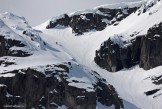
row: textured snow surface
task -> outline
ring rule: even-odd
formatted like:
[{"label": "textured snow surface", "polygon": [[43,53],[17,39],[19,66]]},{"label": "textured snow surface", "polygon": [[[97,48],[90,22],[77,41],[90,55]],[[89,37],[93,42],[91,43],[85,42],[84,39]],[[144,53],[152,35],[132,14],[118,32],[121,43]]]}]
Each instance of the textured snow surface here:
[{"label": "textured snow surface", "polygon": [[[7,61],[11,61],[16,63],[15,65],[11,65],[7,67],[0,66],[0,76],[8,77],[15,76],[12,74],[2,74],[2,72],[6,72],[11,71],[15,69],[21,69],[31,67],[42,66],[52,64],[57,64],[67,62],[71,62],[73,67],[70,71],[69,78],[69,85],[87,89],[89,91],[93,91],[93,87],[92,85],[95,81],[91,73],[94,73],[91,71],[95,71],[100,74],[101,77],[105,78],[107,82],[113,85],[117,91],[119,95],[124,101],[124,105],[126,109],[161,109],[162,105],[162,96],[158,96],[162,94],[162,90],[150,96],[145,96],[144,92],[156,89],[162,88],[162,84],[157,86],[152,83],[151,78],[153,77],[162,75],[162,66],[146,71],[142,69],[137,65],[129,69],[124,69],[120,71],[115,73],[111,73],[99,67],[94,63],[95,51],[100,48],[101,43],[102,43],[110,37],[117,43],[120,43],[120,40],[128,42],[133,38],[137,35],[142,35],[146,34],[148,29],[154,25],[162,21],[162,5],[160,1],[144,13],[139,14],[139,12],[134,13],[119,23],[119,25],[115,26],[112,25],[107,27],[104,31],[89,32],[84,34],[80,36],[75,36],[72,32],[71,28],[59,29],[45,29],[46,24],[48,21],[45,23],[36,27],[34,29],[29,26],[24,18],[16,16],[10,13],[5,13],[0,15],[0,35],[8,35],[12,38],[16,38],[22,41],[27,44],[27,48],[29,48],[35,53],[30,56],[25,58],[17,57],[3,57],[0,59],[7,58]],[[23,30],[28,30],[33,33],[34,33],[37,38],[33,41],[30,40],[28,36],[22,35]],[[100,7],[112,8],[110,7],[119,8],[125,6],[125,2],[120,5],[116,3],[113,7],[112,5],[100,6]],[[101,103],[97,102],[97,109],[112,109],[115,107],[107,107],[102,105]],[[97,8],[90,10],[86,10],[73,13],[71,15],[87,12],[93,12]],[[137,2],[135,3],[126,3],[130,6],[139,5],[144,2]],[[74,80],[80,81],[83,83],[77,83],[71,82]],[[65,105],[57,108],[60,109],[66,109]],[[134,37],[129,36],[135,33]],[[120,39],[119,36],[124,36]],[[45,41],[46,45],[43,44]],[[120,45],[123,46],[122,42]],[[155,98],[152,96],[157,96]]]},{"label": "textured snow surface", "polygon": [[[154,95],[148,96],[145,95],[144,92],[156,89],[162,87],[162,85],[157,86],[152,83],[151,79],[145,79],[154,76],[159,76],[161,75],[162,67],[160,66],[156,68],[146,71],[140,68],[139,67],[138,65],[129,69],[124,69],[118,72],[114,73],[110,73],[105,70],[100,68],[95,64],[93,60],[95,55],[95,50],[99,49],[102,42],[106,40],[110,37],[115,41],[113,42],[119,43],[121,42],[120,40],[129,42],[132,38],[133,38],[137,35],[142,35],[146,34],[148,29],[154,25],[160,23],[162,20],[161,15],[162,17],[162,6],[161,1],[156,3],[153,7],[149,8],[146,12],[139,15],[138,16],[139,12],[134,13],[119,23],[119,25],[115,26],[108,26],[105,30],[96,32],[90,32],[80,36],[76,36],[71,33],[71,28],[67,28],[62,30],[54,29],[47,30],[40,26],[38,27],[43,31],[42,35],[44,40],[52,45],[56,42],[63,46],[62,47],[75,61],[81,65],[85,66],[92,70],[97,71],[102,77],[106,79],[108,83],[112,84],[116,89],[119,94],[120,97],[125,100],[132,103],[132,105],[129,104],[131,103],[124,102],[125,107],[129,109],[139,109],[137,108],[144,109],[161,109],[162,105],[161,103],[162,99],[162,96],[158,96],[154,99],[153,96],[161,94],[162,92],[161,90]],[[92,11],[94,10],[85,10],[72,14],[79,14],[79,13]],[[102,107],[102,105],[98,103],[98,108],[99,108],[103,109],[107,107]],[[135,34],[135,36],[131,37],[129,36],[133,34]],[[123,36],[122,38],[118,38],[119,36]],[[119,45],[123,46],[122,42],[121,44]]]},{"label": "textured snow surface", "polygon": [[108,107],[103,105],[99,102],[97,102],[97,106],[96,109],[115,109],[115,107],[114,106]]},{"label": "textured snow surface", "polygon": [[63,106],[60,106],[56,109],[68,109],[64,104]]},{"label": "textured snow surface", "polygon": [[112,4],[103,5],[93,8],[95,9],[88,9],[82,10],[68,14],[71,16],[82,14],[89,13],[96,13],[104,15],[104,13],[103,13],[98,10],[99,8],[114,9],[123,9],[123,11],[128,8],[139,7],[145,2],[142,1],[138,1],[140,2],[127,2]]}]

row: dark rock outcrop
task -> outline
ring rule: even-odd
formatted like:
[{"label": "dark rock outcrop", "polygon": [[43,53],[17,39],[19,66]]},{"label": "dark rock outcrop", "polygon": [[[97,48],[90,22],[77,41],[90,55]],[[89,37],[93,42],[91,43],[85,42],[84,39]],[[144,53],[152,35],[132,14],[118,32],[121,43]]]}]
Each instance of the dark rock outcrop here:
[{"label": "dark rock outcrop", "polygon": [[[140,14],[148,12],[150,9],[151,8],[156,4],[161,1],[159,0],[154,0],[150,1],[146,1],[145,4],[143,4],[141,9],[138,10],[138,15],[140,15]],[[151,15],[155,12],[150,12],[149,15]]]},{"label": "dark rock outcrop", "polygon": [[12,50],[9,48],[14,47],[23,47],[27,46],[20,41],[15,39],[14,40],[12,39],[6,39],[5,36],[1,36],[0,34],[0,57],[5,56],[12,56],[21,57],[25,57],[31,55],[31,54],[21,50]]},{"label": "dark rock outcrop", "polygon": [[117,93],[116,93],[115,89],[112,85],[108,85],[108,86],[102,82],[98,82],[97,84],[99,87],[97,89],[97,93],[98,101],[107,106],[111,106],[114,105],[115,107],[115,109],[119,109],[124,108],[124,107],[122,99],[119,98]]},{"label": "dark rock outcrop", "polygon": [[151,78],[153,84],[154,83],[156,85],[161,85],[162,83],[162,75],[158,76],[153,76],[155,77]]},{"label": "dark rock outcrop", "polygon": [[141,37],[136,37],[135,39],[131,41],[131,45],[125,46],[127,47],[122,47],[118,44],[113,42],[110,38],[102,44],[100,50],[96,50],[96,56],[94,60],[96,63],[97,64],[101,67],[106,69],[107,70],[111,72],[115,72],[120,70],[124,68],[129,68],[139,63],[141,48],[140,44],[141,40]]},{"label": "dark rock outcrop", "polygon": [[[161,45],[162,39],[162,23],[155,25],[151,28],[148,31],[146,35],[140,36],[136,36],[132,41],[131,39],[129,46],[127,42],[123,42],[122,40],[119,40],[121,42],[117,43],[116,43],[110,38],[102,44],[101,45],[100,49],[96,51],[96,55],[94,59],[95,63],[99,65],[101,67],[111,72],[115,72],[120,70],[124,68],[129,68],[135,65],[139,64],[140,67],[146,70],[162,65],[162,43]],[[119,39],[123,38],[121,37],[118,36]]]},{"label": "dark rock outcrop", "polygon": [[96,97],[96,93],[94,92],[88,92],[84,89],[80,89],[72,86],[67,86],[65,90],[65,95],[66,95],[65,97],[66,101],[69,106],[70,109],[95,109],[96,107],[96,99],[97,101]]},{"label": "dark rock outcrop", "polygon": [[17,70],[12,71],[3,73],[1,74],[15,74],[15,76],[9,77],[0,77],[0,109],[4,109],[4,106],[21,106],[21,108],[31,109],[32,107],[36,109],[43,109],[44,107],[48,109],[57,109],[58,106],[60,106],[64,105],[68,107],[68,109],[96,109],[96,101],[98,101],[105,105],[110,106],[114,105],[115,109],[119,109],[123,108],[123,104],[121,99],[119,98],[117,93],[113,87],[113,86],[105,84],[103,80],[97,76],[98,81],[95,85],[94,87],[95,87],[94,91],[88,91],[85,89],[79,88],[72,86],[68,85],[67,76],[70,72],[71,67],[66,64],[61,64],[59,65],[48,65],[44,67],[41,66],[41,68],[44,68],[44,71],[40,71],[36,68],[32,68]]},{"label": "dark rock outcrop", "polygon": [[68,14],[60,15],[63,17],[59,17],[61,16],[52,19],[49,23],[46,28],[48,29],[53,28],[57,28],[58,25],[61,25],[66,27],[68,26],[72,28],[73,33],[77,33],[75,34],[78,35],[85,33],[84,32],[92,31],[90,30],[100,31],[106,28],[107,25],[116,25],[122,20],[138,9],[138,7],[135,7],[131,8],[127,7],[123,9],[115,9],[103,8],[101,7],[99,8],[93,12],[86,12],[74,14],[70,16],[66,15]]},{"label": "dark rock outcrop", "polygon": [[66,27],[69,26],[70,18],[67,14],[64,14],[60,16],[52,19],[49,23],[46,28],[48,29],[57,27],[58,26],[62,26]]},{"label": "dark rock outcrop", "polygon": [[141,51],[140,63],[139,65],[146,70],[148,70],[152,68],[156,67],[160,65],[162,65],[162,43],[161,45],[162,39],[162,23],[155,25],[151,28],[148,31],[146,36],[142,38]]},{"label": "dark rock outcrop", "polygon": [[156,89],[149,91],[145,92],[146,95],[149,96],[154,94],[161,90],[162,89]]}]

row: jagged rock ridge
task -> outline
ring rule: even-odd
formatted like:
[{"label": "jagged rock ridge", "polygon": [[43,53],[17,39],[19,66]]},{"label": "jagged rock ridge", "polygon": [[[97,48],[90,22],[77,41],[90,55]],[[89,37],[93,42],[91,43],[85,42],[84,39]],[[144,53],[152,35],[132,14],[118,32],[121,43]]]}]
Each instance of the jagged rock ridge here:
[{"label": "jagged rock ridge", "polygon": [[46,28],[48,29],[53,28],[61,28],[68,27],[68,26],[72,28],[73,33],[79,34],[79,35],[89,31],[95,30],[96,31],[100,31],[106,28],[106,26],[113,25],[118,25],[119,22],[128,16],[132,13],[136,11],[141,5],[139,4],[134,6],[130,6],[125,4],[123,4],[124,6],[122,7],[114,8],[113,5],[111,6],[106,7],[106,6],[97,7],[96,9],[92,10],[87,10],[79,12],[74,13],[70,15],[66,14],[60,15],[62,16],[55,17],[49,21],[49,23]]}]

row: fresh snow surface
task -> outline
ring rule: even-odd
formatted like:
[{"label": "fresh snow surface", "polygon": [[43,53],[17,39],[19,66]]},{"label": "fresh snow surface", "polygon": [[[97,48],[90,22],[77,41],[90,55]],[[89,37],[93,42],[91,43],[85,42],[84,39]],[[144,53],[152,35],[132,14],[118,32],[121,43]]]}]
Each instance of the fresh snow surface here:
[{"label": "fresh snow surface", "polygon": [[[72,61],[72,67],[69,74],[67,79],[69,82],[69,86],[74,86],[79,88],[83,88],[90,92],[95,90],[94,89],[93,83],[94,85],[96,81],[95,79],[92,75],[92,71],[82,66],[81,66],[63,49],[61,44],[55,41],[54,45],[50,43],[46,42],[48,40],[42,40],[43,37],[42,34],[40,38],[41,31],[37,30],[34,29],[29,26],[26,21],[24,17],[19,17],[11,13],[5,12],[7,13],[0,14],[0,26],[2,26],[1,30],[0,31],[0,35],[2,35],[6,36],[7,35],[2,33],[7,33],[10,38],[19,40],[28,46],[25,48],[21,48],[22,49],[30,49],[33,53],[34,54],[28,57],[15,57],[5,56],[0,58],[0,60],[5,60],[5,62],[12,62],[16,64],[14,64],[6,67],[2,64],[0,67],[0,77],[11,77],[15,76],[15,74],[9,73],[5,73],[13,70],[26,69],[30,67],[35,68],[41,72],[43,72],[45,68],[41,68],[43,67],[50,64],[51,65],[56,64],[62,64],[66,62]],[[33,40],[35,41],[30,40],[29,36],[27,36],[22,34],[24,30],[27,30],[35,35],[33,36],[39,38],[39,40]],[[20,48],[14,46],[10,49],[16,50],[15,49],[19,50]],[[47,43],[44,46],[43,42]],[[74,82],[72,81],[77,81],[79,82]],[[16,28],[19,27],[18,29]]]},{"label": "fresh snow surface", "polygon": [[[97,81],[93,78],[92,71],[95,71],[100,74],[100,76],[106,79],[108,83],[112,84],[115,88],[122,99],[124,99],[124,105],[126,109],[161,109],[162,105],[161,103],[162,99],[162,96],[158,96],[162,94],[162,90],[151,96],[145,96],[144,92],[156,89],[162,88],[162,85],[157,86],[152,83],[151,78],[161,75],[162,66],[146,71],[142,69],[137,65],[129,69],[124,69],[120,71],[115,73],[111,73],[99,67],[94,63],[95,51],[100,48],[101,43],[102,43],[110,37],[117,43],[120,43],[120,40],[129,42],[133,37],[129,36],[133,34],[139,35],[143,35],[147,33],[147,30],[155,24],[157,24],[162,21],[161,14],[162,16],[162,6],[161,2],[157,2],[155,6],[152,7],[145,13],[138,15],[139,12],[134,13],[119,23],[119,25],[113,26],[114,25],[109,26],[103,31],[94,31],[86,33],[80,36],[75,36],[72,32],[72,28],[58,29],[44,29],[48,21],[43,24],[36,27],[34,29],[30,27],[24,18],[16,16],[11,13],[0,14],[0,35],[10,36],[8,38],[16,39],[20,40],[27,45],[26,49],[32,50],[33,55],[24,58],[20,57],[12,57],[8,56],[0,58],[0,59],[15,63],[17,64],[6,67],[2,65],[0,67],[0,76],[9,77],[15,76],[9,73],[5,74],[2,73],[10,71],[17,69],[22,69],[30,67],[46,66],[47,65],[58,64],[66,62],[71,62],[73,69],[70,70],[70,74],[68,75],[69,85],[87,89],[89,91],[93,91],[93,86],[91,85]],[[29,36],[21,35],[24,30],[34,33],[36,37],[34,41],[30,40]],[[101,103],[97,102],[97,109],[110,109],[114,107],[107,107],[102,105]],[[83,10],[70,15],[78,14],[83,12],[87,12],[90,10]],[[80,81],[83,83],[73,83],[74,80]],[[65,105],[58,108],[61,109],[66,109]],[[122,8],[123,4],[119,5],[117,6]],[[120,38],[121,34],[124,37]],[[18,49],[17,47],[12,49]],[[38,70],[42,70],[40,67]],[[45,41],[46,45],[43,44]],[[122,46],[124,44],[119,44]],[[94,12],[94,8],[92,11]]]},{"label": "fresh snow surface", "polygon": [[115,109],[114,105],[110,107],[103,105],[99,102],[97,100],[97,105],[96,109]]},{"label": "fresh snow surface", "polygon": [[121,9],[128,8],[139,7],[145,2],[141,1],[137,1],[135,2],[124,2],[113,4],[102,5],[95,8],[94,9],[102,8],[115,9]]},{"label": "fresh snow surface", "polygon": [[53,23],[54,22],[58,19],[60,19],[65,18],[65,14],[63,14],[52,18]]},{"label": "fresh snow surface", "polygon": [[71,16],[82,14],[89,13],[96,13],[104,15],[104,13],[103,13],[98,10],[99,8],[114,9],[123,9],[123,10],[128,8],[139,7],[144,3],[143,1],[140,1],[136,2],[124,2],[113,4],[102,5],[94,8],[95,9],[88,9],[82,10],[68,14]]},{"label": "fresh snow surface", "polygon": [[[67,28],[59,30],[60,29],[48,29],[48,30],[41,26],[37,27],[36,28],[43,31],[41,35],[42,39],[47,42],[52,46],[55,46],[56,41],[57,43],[61,45],[61,49],[71,56],[72,60],[76,61],[79,65],[85,66],[90,69],[96,71],[111,84],[115,87],[121,98],[131,103],[137,107],[141,109],[161,109],[162,105],[161,103],[162,99],[162,96],[158,96],[155,98],[153,98],[154,95],[148,96],[145,95],[144,92],[156,89],[162,87],[162,85],[155,86],[152,82],[150,78],[149,80],[150,77],[157,76],[161,75],[162,67],[160,66],[156,68],[146,71],[140,68],[139,67],[138,65],[133,67],[129,69],[124,69],[120,71],[115,73],[111,73],[99,67],[94,63],[95,51],[100,48],[101,43],[102,43],[110,37],[116,41],[116,43],[121,42],[115,39],[117,38],[117,37],[122,35],[124,37],[119,39],[125,41],[129,42],[133,37],[130,37],[130,35],[134,34],[138,35],[142,35],[146,34],[148,29],[154,25],[160,23],[162,20],[161,16],[162,14],[162,6],[161,1],[157,3],[156,4],[156,5],[152,7],[144,13],[139,14],[138,16],[138,10],[137,12],[132,14],[128,17],[119,23],[119,25],[115,26],[112,25],[107,27],[105,30],[101,31],[85,33],[84,35],[79,36],[75,36],[72,32],[71,28]],[[155,95],[161,95],[162,91],[158,91]],[[129,107],[131,105],[125,105],[128,103],[124,103],[125,107]],[[121,46],[123,46],[122,43]],[[99,103],[98,106],[100,105]]]},{"label": "fresh snow surface", "polygon": [[64,105],[60,106],[56,109],[69,109]]},{"label": "fresh snow surface", "polygon": [[[9,39],[14,39],[19,40],[24,43],[24,44],[28,46],[26,48],[30,51],[34,51],[40,49],[44,49],[42,50],[46,49],[44,47],[43,40],[42,42],[40,35],[39,37],[39,32],[34,30],[31,26],[30,27],[27,21],[26,21],[24,17],[20,17],[8,12],[5,13],[1,14],[0,15],[0,35],[5,36],[9,36],[4,38]],[[21,34],[24,32],[22,31],[28,31],[26,32],[30,35],[31,34],[35,35],[33,37]],[[33,40],[35,41],[31,41],[31,37]]]},{"label": "fresh snow surface", "polygon": [[0,84],[0,87],[6,87],[6,85],[2,84]]},{"label": "fresh snow surface", "polygon": [[[93,92],[94,90],[94,88],[93,83],[94,85],[96,81],[94,76],[91,76],[93,75],[89,73],[92,71],[87,71],[89,70],[81,66],[75,64],[74,67],[73,65],[69,75],[69,78],[67,79],[70,83],[68,85],[77,87],[78,88],[82,88],[80,89],[84,88],[85,89],[89,92]],[[80,81],[78,82],[72,82],[74,81]]]}]

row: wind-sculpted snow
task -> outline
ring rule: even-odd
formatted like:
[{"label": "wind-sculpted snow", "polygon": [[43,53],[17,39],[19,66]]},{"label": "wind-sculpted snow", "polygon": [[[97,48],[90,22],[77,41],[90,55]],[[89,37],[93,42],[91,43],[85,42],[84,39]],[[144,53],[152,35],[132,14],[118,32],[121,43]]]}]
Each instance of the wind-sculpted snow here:
[{"label": "wind-sculpted snow", "polygon": [[[161,35],[152,35],[148,37],[148,30],[156,24],[158,25],[162,21],[161,16],[162,14],[161,1],[151,1],[156,3],[150,6],[142,2],[142,6],[134,12],[119,22],[118,25],[111,25],[107,26],[101,31],[90,31],[85,33],[78,37],[71,33],[72,29],[70,27],[66,27],[63,29],[51,28],[53,29],[45,29],[48,24],[48,21],[42,25],[35,28],[42,30],[45,36],[43,39],[50,43],[52,45],[56,43],[56,42],[71,56],[73,60],[82,65],[88,67],[88,68],[98,72],[100,75],[113,85],[119,94],[124,100],[128,101],[137,106],[136,108],[145,109],[161,109],[162,106],[160,102],[162,100],[161,91],[161,80],[160,76],[162,67],[158,65],[159,67],[154,68],[146,71],[139,67],[139,63],[141,51],[141,47],[143,48],[140,42],[143,41],[144,37],[147,38],[155,36],[159,39]],[[102,55],[104,57],[106,57],[108,53],[112,53],[110,57],[113,57],[110,59],[107,58],[111,65],[115,65],[109,61],[115,62],[113,61],[119,57],[120,61],[114,61],[122,64],[119,70],[115,73],[111,73],[106,70],[105,69],[109,67],[106,63],[104,69],[102,68],[95,64],[94,60],[96,51],[97,50],[101,49],[102,47],[104,51]],[[143,60],[147,63],[153,64],[152,62],[147,60],[153,59],[154,56],[149,57],[149,55],[145,55],[146,51],[145,53],[141,53],[146,56]],[[107,49],[106,42],[109,38],[114,44],[114,46],[109,43],[112,47]],[[86,14],[83,12],[92,12],[92,10],[84,10],[86,11],[81,11],[71,14],[77,15],[80,13]],[[126,106],[127,103],[124,102],[124,107],[130,107],[127,109],[133,109],[133,105]],[[144,12],[140,10],[145,10],[144,5],[150,7]],[[84,15],[79,18],[86,20],[88,19]],[[103,106],[98,103],[98,107],[99,106],[103,108],[108,108]],[[122,54],[119,53],[122,48],[123,50]],[[108,20],[104,19],[104,22],[109,22]],[[114,68],[110,69],[115,71],[115,67],[111,66]],[[152,76],[157,78],[150,79]],[[113,48],[113,47],[119,48],[118,50]],[[149,51],[148,47],[144,49]],[[154,51],[153,47],[150,52]],[[157,48],[155,51],[161,50]],[[115,56],[113,53],[119,54]],[[125,10],[124,13],[128,13]],[[150,41],[154,41],[151,38]],[[144,43],[148,46],[148,43]],[[139,14],[140,11],[142,12]],[[54,39],[52,40],[48,39]]]},{"label": "wind-sculpted snow", "polygon": [[[107,105],[108,107],[113,106],[118,109],[123,108],[123,104],[122,99],[118,97],[116,90],[103,79],[100,75],[93,71],[77,63],[62,47],[57,41],[54,46],[47,41],[42,39],[42,31],[32,29],[27,22],[23,17],[19,17],[11,13],[4,13],[0,15],[0,27],[1,25],[0,34],[0,43],[1,41],[0,50],[1,50],[0,55],[0,92],[1,90],[0,97],[0,108],[4,108],[6,106],[19,106],[20,104],[25,108],[45,108],[49,109],[66,108],[64,107],[77,109],[79,107],[82,109],[96,109],[97,102],[101,102],[103,105]],[[106,95],[102,94],[103,90],[107,91]]]},{"label": "wind-sculpted snow", "polygon": [[[1,47],[2,52],[9,52],[5,54],[5,56],[9,55],[13,55],[16,56],[16,54],[20,56],[27,56],[33,54],[34,51],[40,49],[45,49],[45,42],[42,41],[38,31],[36,31],[30,26],[28,24],[24,17],[19,17],[11,13],[5,12],[7,13],[0,14],[0,34],[2,46],[4,45],[6,47]],[[8,49],[7,47],[8,44]],[[16,53],[17,52],[19,53]],[[21,52],[23,53],[20,53]]]},{"label": "wind-sculpted snow", "polygon": [[[34,29],[30,27],[26,20],[23,18],[10,13],[5,13],[0,15],[0,26],[1,44],[0,49],[5,52],[0,52],[0,99],[1,97],[0,105],[3,109],[4,104],[13,105],[19,105],[26,106],[26,108],[67,109],[124,109],[161,109],[162,92],[161,65],[161,39],[161,28],[162,14],[161,1],[147,1],[147,3],[144,2],[128,3],[109,5],[100,6],[91,10],[78,11],[71,14],[64,14],[58,17],[55,17]],[[10,51],[19,50],[24,51],[30,55],[24,56],[13,53],[10,56],[7,47],[8,47]],[[99,18],[99,25],[91,25],[94,18],[94,11],[96,18]],[[96,56],[103,60],[99,66],[93,61]],[[146,11],[139,14],[140,10],[145,10],[144,5],[148,6]],[[77,31],[83,33],[76,37]],[[97,31],[92,27],[95,26],[101,31]],[[114,73],[108,72],[111,71],[119,71]],[[135,9],[131,10],[133,7],[137,7]],[[69,19],[71,23],[69,25]],[[49,26],[48,29],[45,28]]]}]

